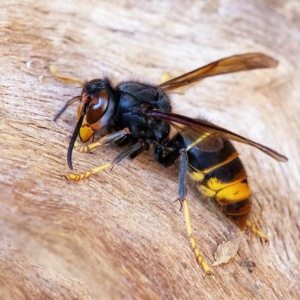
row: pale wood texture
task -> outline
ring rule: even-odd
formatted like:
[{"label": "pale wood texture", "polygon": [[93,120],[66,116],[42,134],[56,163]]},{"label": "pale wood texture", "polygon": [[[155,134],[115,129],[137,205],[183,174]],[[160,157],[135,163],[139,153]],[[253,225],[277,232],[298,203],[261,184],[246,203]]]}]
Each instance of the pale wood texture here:
[{"label": "pale wood texture", "polygon": [[[145,299],[298,299],[300,292],[299,252],[300,248],[299,188],[300,140],[299,130],[300,100],[300,5],[298,1],[287,0],[213,1],[65,1],[12,1],[2,1],[0,13],[1,104],[0,160],[1,164],[0,185],[1,192],[0,213],[0,299]],[[289,157],[289,163],[280,164],[251,147],[237,145],[249,174],[253,197],[251,220],[268,234],[270,241],[268,245],[247,231],[242,237],[239,251],[230,263],[213,268],[214,275],[207,277],[195,261],[186,234],[183,212],[179,212],[179,203],[173,203],[177,196],[177,166],[164,170],[154,163],[150,153],[142,155],[133,161],[126,160],[121,165],[78,183],[67,182],[63,177],[68,171],[65,158],[68,144],[76,122],[75,107],[70,108],[56,124],[51,120],[66,101],[80,92],[79,87],[62,83],[53,78],[47,68],[52,64],[65,75],[87,80],[108,75],[116,82],[133,78],[157,83],[166,71],[175,76],[217,59],[234,54],[259,51],[276,57],[280,63],[277,69],[260,70],[206,79],[184,94],[172,96],[175,111],[191,116],[204,115],[210,120],[233,131],[270,146]],[[211,265],[218,245],[233,238],[238,230],[218,212],[210,201],[201,198],[191,182],[188,197],[195,237],[204,255]],[[73,163],[77,172],[109,162],[119,153],[119,148],[105,147],[88,154],[74,153]]]}]

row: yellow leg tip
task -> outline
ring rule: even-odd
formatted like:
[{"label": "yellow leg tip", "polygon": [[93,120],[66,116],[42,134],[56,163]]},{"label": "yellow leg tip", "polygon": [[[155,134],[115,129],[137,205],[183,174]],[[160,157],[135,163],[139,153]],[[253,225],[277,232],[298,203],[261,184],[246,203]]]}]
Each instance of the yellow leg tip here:
[{"label": "yellow leg tip", "polygon": [[94,149],[99,147],[103,145],[102,144],[101,142],[97,142],[86,145],[82,145],[77,142],[74,145],[74,149],[79,152],[82,153],[87,153]]},{"label": "yellow leg tip", "polygon": [[269,241],[268,237],[262,232],[261,232],[257,235],[266,241]]},{"label": "yellow leg tip", "polygon": [[74,145],[74,150],[81,153],[87,153],[89,151],[87,147],[88,146],[84,146],[77,143],[78,144]]},{"label": "yellow leg tip", "polygon": [[204,260],[201,264],[204,270],[207,275],[212,275],[212,272],[209,265],[208,265]]},{"label": "yellow leg tip", "polygon": [[192,233],[192,229],[190,219],[189,208],[186,199],[182,199],[181,202],[184,208],[185,215],[186,221],[186,227],[192,250],[195,256],[197,261],[202,267],[205,273],[208,275],[212,274],[210,267],[204,259],[201,254],[197,247],[197,245],[195,240],[193,237]]},{"label": "yellow leg tip", "polygon": [[75,174],[70,173],[66,175],[66,178],[69,180],[76,181],[76,180],[78,176]]},{"label": "yellow leg tip", "polygon": [[70,83],[76,83],[82,86],[84,85],[84,82],[81,81],[75,78],[69,77],[65,77],[58,74],[55,66],[50,64],[49,69],[52,74],[52,76],[63,82]]},{"label": "yellow leg tip", "polygon": [[67,174],[66,178],[69,180],[73,181],[77,181],[89,178],[92,175],[106,169],[110,167],[113,167],[113,165],[114,164],[110,163],[93,169],[91,171],[83,172],[85,173],[80,173],[76,174],[72,173]]},{"label": "yellow leg tip", "polygon": [[57,71],[55,66],[54,65],[50,65],[49,68],[50,72],[54,75],[56,75]]},{"label": "yellow leg tip", "polygon": [[89,170],[88,172],[77,174],[70,173],[66,176],[68,180],[74,181],[78,181],[84,179],[85,179],[91,176],[92,173]]},{"label": "yellow leg tip", "polygon": [[268,237],[265,235],[267,234],[265,234],[254,226],[249,220],[248,222],[247,220],[246,225],[252,232],[260,237],[265,240],[268,241]]},{"label": "yellow leg tip", "polygon": [[196,245],[193,238],[190,238],[191,244],[195,246],[192,246],[192,249],[195,255],[197,261],[199,265],[201,265],[206,274],[210,275],[212,272],[209,265],[208,264],[204,259],[201,254],[197,247],[196,246]]}]

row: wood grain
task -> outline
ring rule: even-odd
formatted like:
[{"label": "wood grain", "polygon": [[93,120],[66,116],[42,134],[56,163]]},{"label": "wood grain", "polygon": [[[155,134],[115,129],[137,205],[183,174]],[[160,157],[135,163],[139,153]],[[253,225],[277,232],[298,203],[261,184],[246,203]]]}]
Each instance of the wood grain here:
[{"label": "wood grain", "polygon": [[[2,169],[0,176],[1,203],[0,208],[0,299],[126,299],[298,299],[300,294],[299,252],[300,248],[299,198],[298,193],[299,174],[300,52],[300,5],[294,0],[246,1],[115,1],[21,1],[13,0],[3,4],[0,13],[1,107],[0,158]],[[62,83],[53,78],[47,67],[54,64],[60,73],[84,80],[109,76],[116,82],[134,78],[156,83],[166,71],[176,76],[217,59],[231,55],[259,51],[277,58],[280,63],[277,69],[261,70],[206,79],[182,95],[172,95],[174,111],[191,116],[203,115],[219,125],[274,148],[289,158],[289,163],[280,164],[252,148],[241,144],[237,146],[248,172],[253,194],[251,221],[268,233],[270,241],[267,245],[247,231],[242,237],[239,252],[228,264],[212,268],[214,275],[207,277],[195,261],[186,234],[183,215],[176,202],[178,166],[164,170],[154,163],[151,153],[145,154],[132,161],[127,160],[115,168],[78,183],[67,182],[63,177],[68,171],[66,163],[66,150],[76,122],[75,107],[68,110],[56,124],[51,120],[66,101],[80,92],[79,87]],[[221,243],[235,238],[238,230],[216,210],[212,202],[202,198],[190,182],[188,198],[195,237],[204,255],[211,265],[214,261],[214,254]],[[119,149],[108,146],[88,154],[74,153],[73,162],[76,171],[83,171],[110,161],[119,153]]]}]

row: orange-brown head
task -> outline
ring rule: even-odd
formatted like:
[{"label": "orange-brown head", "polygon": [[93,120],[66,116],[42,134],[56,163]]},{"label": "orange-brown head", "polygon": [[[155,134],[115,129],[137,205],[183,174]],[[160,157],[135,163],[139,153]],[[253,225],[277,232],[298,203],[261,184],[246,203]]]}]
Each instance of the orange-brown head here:
[{"label": "orange-brown head", "polygon": [[94,94],[89,94],[84,87],[78,108],[77,113],[79,120],[82,113],[84,107],[86,111],[83,120],[82,124],[79,131],[79,135],[82,142],[86,142],[90,140],[98,130],[104,126],[101,123],[101,119],[106,111],[109,103],[109,93],[105,90],[101,90]]},{"label": "orange-brown head", "polygon": [[69,145],[67,157],[68,164],[71,170],[72,168],[72,153],[76,139],[79,133],[80,139],[84,142],[90,141],[91,136],[92,138],[99,129],[104,129],[113,123],[113,118],[117,104],[117,100],[115,94],[116,93],[108,80],[109,79],[94,79],[84,85],[81,95],[75,97],[68,101],[66,105],[61,109],[54,119],[55,122],[65,110],[69,106],[77,101],[80,101],[77,112],[78,120],[77,124],[75,128]]}]

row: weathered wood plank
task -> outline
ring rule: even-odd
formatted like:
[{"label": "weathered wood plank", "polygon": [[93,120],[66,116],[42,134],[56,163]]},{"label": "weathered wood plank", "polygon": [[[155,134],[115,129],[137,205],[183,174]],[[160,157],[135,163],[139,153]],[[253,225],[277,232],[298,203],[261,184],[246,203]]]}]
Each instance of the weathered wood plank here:
[{"label": "weathered wood plank", "polygon": [[[176,1],[75,1],[71,2],[51,1],[36,2],[29,0],[25,2],[13,1],[3,4],[0,12],[1,108],[0,159],[2,170],[0,177],[1,200],[0,211],[1,230],[0,239],[0,287],[2,299],[57,299],[62,298],[99,299],[294,299],[300,294],[299,255],[300,249],[298,184],[299,180],[300,143],[299,126],[300,100],[299,77],[300,9],[296,0],[258,1]],[[242,238],[239,252],[229,264],[213,268],[214,276],[207,277],[195,261],[186,236],[183,214],[179,210],[179,203],[173,203],[177,196],[177,166],[163,170],[153,162],[150,152],[132,161],[126,160],[111,172],[106,171],[87,180],[76,183],[67,182],[63,177],[68,171],[65,159],[67,147],[76,122],[75,108],[70,108],[56,124],[51,120],[65,101],[79,93],[80,89],[60,82],[52,78],[47,66],[53,64],[65,75],[87,80],[108,75],[116,82],[132,78],[158,83],[164,71],[176,76],[224,56],[255,51],[260,51],[276,57],[280,63],[277,69],[255,71],[207,79],[181,95],[172,95],[175,111],[192,116],[203,115],[213,122],[271,147],[288,156],[290,160],[287,164],[280,164],[252,148],[242,145],[237,146],[248,171],[253,195],[253,207],[250,219],[268,234],[270,241],[267,245],[247,231]],[[191,182],[188,195],[195,237],[209,263],[214,263],[214,254],[219,244],[234,238],[237,229],[216,210],[211,202],[201,198]],[[106,147],[89,154],[74,153],[74,167],[77,172],[111,161],[120,150],[113,147]]]}]

